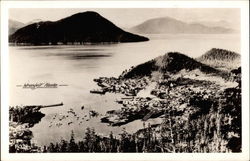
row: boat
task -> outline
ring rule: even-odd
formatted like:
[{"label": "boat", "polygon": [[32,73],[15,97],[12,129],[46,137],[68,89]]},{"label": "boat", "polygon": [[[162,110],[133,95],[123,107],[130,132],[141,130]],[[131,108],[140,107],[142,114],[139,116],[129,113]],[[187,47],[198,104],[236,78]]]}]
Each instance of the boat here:
[{"label": "boat", "polygon": [[123,102],[123,100],[118,99],[115,101],[119,104],[122,104]]},{"label": "boat", "polygon": [[104,82],[98,82],[97,85],[104,88],[109,88],[112,87],[108,84]]},{"label": "boat", "polygon": [[132,97],[123,97],[120,99],[125,100],[130,100],[134,99],[134,96],[130,96]]},{"label": "boat", "polygon": [[91,90],[90,93],[99,94],[105,94],[107,92],[105,90],[101,89],[94,89],[96,90]]},{"label": "boat", "polygon": [[137,96],[133,93],[125,93],[126,96]]}]

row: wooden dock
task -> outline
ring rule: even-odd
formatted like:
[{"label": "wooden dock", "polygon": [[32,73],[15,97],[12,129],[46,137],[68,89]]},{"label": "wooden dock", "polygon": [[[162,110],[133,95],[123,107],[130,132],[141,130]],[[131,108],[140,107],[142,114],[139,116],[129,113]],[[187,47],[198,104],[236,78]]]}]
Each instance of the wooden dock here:
[{"label": "wooden dock", "polygon": [[41,108],[56,107],[57,106],[63,106],[63,103],[62,102],[58,104],[46,105],[45,106],[41,105]]}]

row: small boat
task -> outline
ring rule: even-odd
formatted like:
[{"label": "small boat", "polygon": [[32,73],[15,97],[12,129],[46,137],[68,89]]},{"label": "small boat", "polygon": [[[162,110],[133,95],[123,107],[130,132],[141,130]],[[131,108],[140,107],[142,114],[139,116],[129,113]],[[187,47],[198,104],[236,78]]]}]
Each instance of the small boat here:
[{"label": "small boat", "polygon": [[123,100],[117,99],[115,102],[119,103],[117,104],[122,104],[123,102]]},{"label": "small boat", "polygon": [[120,99],[124,100],[129,99],[133,99],[135,97],[132,96],[130,97],[123,97]]},{"label": "small boat", "polygon": [[110,85],[104,82],[98,82],[97,85],[104,88],[110,88]]},{"label": "small boat", "polygon": [[98,116],[98,112],[94,111],[95,110],[90,110],[89,113],[90,116],[93,117]]},{"label": "small boat", "polygon": [[125,93],[126,96],[137,96],[135,94],[131,93]]},{"label": "small boat", "polygon": [[100,78],[98,79],[93,79],[94,82],[99,82],[97,83],[101,82],[101,79]]},{"label": "small boat", "polygon": [[95,90],[91,90],[90,93],[99,94],[105,94],[106,92],[106,91],[101,89],[97,89]]}]

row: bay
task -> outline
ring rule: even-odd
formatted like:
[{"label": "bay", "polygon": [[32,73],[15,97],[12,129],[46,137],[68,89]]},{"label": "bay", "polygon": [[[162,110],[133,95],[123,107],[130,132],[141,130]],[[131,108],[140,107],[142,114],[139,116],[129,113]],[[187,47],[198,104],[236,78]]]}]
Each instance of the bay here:
[{"label": "bay", "polygon": [[[108,77],[116,77],[120,75],[122,71],[131,67],[147,61],[165,53],[173,51],[177,51],[194,58],[200,56],[212,48],[220,48],[229,50],[240,53],[240,36],[227,34],[201,34],[169,34],[165,35],[147,35],[151,41],[132,43],[102,44],[89,45],[39,46],[13,46],[9,47],[9,74],[10,106],[21,105],[46,105],[51,104],[64,103],[63,107],[53,107],[40,110],[46,115],[40,122],[31,128],[34,136],[33,141],[39,145],[47,145],[51,142],[59,141],[62,138],[69,139],[72,130],[74,131],[76,140],[81,140],[84,136],[84,132],[87,127],[94,128],[96,132],[107,136],[111,131],[117,136],[125,127],[127,132],[134,132],[143,126],[142,121],[138,120],[120,127],[112,127],[100,122],[100,118],[109,110],[118,109],[122,107],[114,101],[124,96],[120,94],[111,94],[101,95],[91,94],[90,90],[98,88],[93,79],[103,76]],[[16,86],[25,84],[26,83],[55,83],[59,85],[67,85],[56,88],[30,89],[24,89]],[[89,118],[89,110],[94,110],[101,114],[97,117]],[[160,123],[160,119],[149,119],[150,124]],[[60,121],[58,119],[68,114],[68,117]],[[77,116],[67,112],[72,109]],[[59,122],[63,124],[59,126],[55,124]],[[68,125],[69,121],[73,123]],[[56,114],[57,118],[53,119]],[[83,110],[80,108],[84,106]]]}]

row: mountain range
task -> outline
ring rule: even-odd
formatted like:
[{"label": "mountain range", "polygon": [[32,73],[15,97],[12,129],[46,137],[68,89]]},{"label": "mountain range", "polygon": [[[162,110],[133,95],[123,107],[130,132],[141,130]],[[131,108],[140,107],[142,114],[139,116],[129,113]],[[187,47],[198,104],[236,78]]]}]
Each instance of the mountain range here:
[{"label": "mountain range", "polygon": [[[231,23],[227,21],[223,20],[217,21],[192,21],[186,22],[182,21],[169,17],[162,17],[160,18],[156,18],[150,19],[140,24],[130,28],[125,29],[132,32],[148,34],[173,33],[187,33],[192,34],[196,33],[199,34],[206,33],[204,34],[228,33],[232,33],[239,32],[239,25],[236,23]],[[37,19],[27,22],[29,23],[24,23],[9,19],[9,35],[13,34],[14,32],[23,27],[31,24],[36,23],[42,22],[42,20],[41,19]]]},{"label": "mountain range", "polygon": [[192,71],[193,70],[198,69],[203,72],[208,74],[212,73],[214,74],[215,73],[219,74],[220,72],[219,70],[197,61],[196,60],[178,52],[169,52],[162,56],[156,57],[156,58],[141,64],[132,69],[127,73],[124,76],[124,78],[128,78],[141,77],[148,76],[152,75],[152,73],[157,71],[161,73],[169,73],[167,72],[173,73],[177,73],[184,69],[188,71]]},{"label": "mountain range", "polygon": [[232,70],[240,67],[240,55],[237,53],[223,49],[212,48],[212,49],[208,51],[201,56],[195,59],[188,56],[184,54],[177,52],[171,52],[164,54],[166,55],[159,56],[155,58],[144,63],[138,65],[130,70],[130,71],[123,75],[123,78],[135,78],[147,76],[151,76],[154,72],[158,72],[163,74],[166,73],[170,73],[175,74],[183,70],[187,71],[192,71],[197,69],[203,73],[215,75],[221,77],[228,77],[228,73]]},{"label": "mountain range", "polygon": [[9,23],[9,35],[13,34],[15,32],[19,29],[25,26],[25,24],[21,22],[13,20],[10,19],[8,23]]},{"label": "mountain range", "polygon": [[230,33],[234,32],[236,31],[228,27],[228,26],[223,27],[217,26],[213,27],[211,26],[207,26],[201,23],[196,22],[188,23],[169,17],[160,17],[162,18],[158,18],[150,19],[140,24],[129,29],[129,31],[137,33],[146,34],[167,34],[169,33],[174,34],[178,33],[193,34],[211,34]]},{"label": "mountain range", "polygon": [[134,42],[145,41],[149,40],[148,38],[130,33],[123,30],[118,27],[111,22],[95,12],[87,11],[89,12],[85,12],[79,13],[73,15],[54,22],[50,21],[43,21],[36,23],[31,24],[19,29],[13,34],[9,36],[9,42],[18,44],[22,43],[34,45],[53,44],[55,45],[60,43],[64,44],[73,43],[77,43],[81,44],[86,43],[92,43],[115,42]]}]

